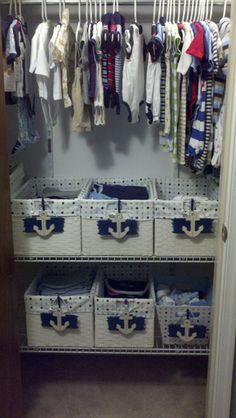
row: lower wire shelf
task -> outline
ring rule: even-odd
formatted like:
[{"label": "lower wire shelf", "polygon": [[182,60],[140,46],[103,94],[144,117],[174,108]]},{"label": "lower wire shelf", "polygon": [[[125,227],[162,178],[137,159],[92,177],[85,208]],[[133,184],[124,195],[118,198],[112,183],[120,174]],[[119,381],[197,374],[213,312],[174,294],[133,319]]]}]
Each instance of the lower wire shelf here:
[{"label": "lower wire shelf", "polygon": [[86,354],[119,355],[170,355],[205,356],[209,355],[210,351],[208,345],[178,345],[178,346],[162,344],[161,338],[156,337],[156,347],[152,348],[101,348],[93,347],[89,348],[83,347],[59,347],[55,346],[51,347],[40,346],[34,347],[28,346],[27,343],[26,337],[22,337],[20,345],[20,353],[53,353],[76,354]]}]

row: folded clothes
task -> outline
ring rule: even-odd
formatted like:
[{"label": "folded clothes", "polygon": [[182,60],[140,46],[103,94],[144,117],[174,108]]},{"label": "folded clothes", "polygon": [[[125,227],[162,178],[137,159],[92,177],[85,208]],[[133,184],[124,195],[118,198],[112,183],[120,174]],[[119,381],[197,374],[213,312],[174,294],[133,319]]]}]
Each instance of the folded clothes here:
[{"label": "folded clothes", "polygon": [[60,199],[73,199],[77,198],[79,194],[79,190],[76,191],[72,190],[64,191],[66,190],[59,190],[55,188],[48,187],[44,189],[42,194],[38,195],[37,197],[41,198]]},{"label": "folded clothes", "polygon": [[183,305],[200,306],[207,306],[208,304],[206,299],[202,297],[201,292],[197,291],[182,291],[176,288],[172,289],[168,286],[164,284],[159,284],[158,287],[156,295],[157,299],[157,303],[160,305],[171,306],[179,306]]},{"label": "folded clothes", "polygon": [[148,298],[149,294],[149,283],[144,281],[122,280],[110,279],[106,279],[105,282],[105,297],[122,298]]},{"label": "folded clothes", "polygon": [[122,200],[148,200],[149,196],[147,188],[143,186],[129,186],[114,184],[96,184],[95,182],[94,186],[94,190],[107,196],[110,198],[116,198]]},{"label": "folded clothes", "polygon": [[[108,196],[102,193],[95,190],[96,191],[91,191],[89,194],[89,199],[96,200],[110,200],[111,198],[111,197]],[[113,199],[117,200],[116,198],[112,198]]]},{"label": "folded clothes", "polygon": [[66,276],[51,275],[43,277],[38,283],[36,291],[36,295],[47,296],[63,296],[84,295],[89,295],[91,290],[92,284],[92,279],[85,276],[85,278],[82,278],[75,274],[70,277]]}]

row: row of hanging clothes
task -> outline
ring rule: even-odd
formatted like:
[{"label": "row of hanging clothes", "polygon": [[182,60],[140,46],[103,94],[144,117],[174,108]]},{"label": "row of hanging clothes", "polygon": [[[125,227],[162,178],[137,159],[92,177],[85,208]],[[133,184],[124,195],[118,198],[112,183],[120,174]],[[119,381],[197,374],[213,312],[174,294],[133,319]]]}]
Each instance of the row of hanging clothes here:
[{"label": "row of hanging clothes", "polygon": [[[174,0],[160,0],[158,10],[156,0],[153,5],[153,19],[150,39],[145,39],[143,29],[137,18],[137,2],[134,0],[134,22],[125,29],[125,18],[120,14],[118,0],[113,0],[113,9],[108,13],[106,1],[85,0],[85,24],[81,18],[81,1],[78,2],[78,22],[75,32],[71,26],[69,9],[64,2],[59,1],[59,22],[55,25],[48,19],[46,0],[42,0],[42,21],[37,27],[31,43],[30,62],[26,57],[30,53],[21,51],[23,80],[27,80],[30,74],[35,74],[45,122],[49,129],[55,125],[59,116],[59,103],[63,102],[65,108],[72,108],[72,129],[77,132],[89,132],[96,126],[104,126],[106,122],[106,109],[111,108],[120,116],[122,103],[126,104],[128,121],[135,124],[140,122],[140,104],[145,103],[147,124],[156,124],[162,150],[169,153],[174,163],[189,167],[194,173],[202,173],[208,167],[219,167],[222,152],[225,90],[231,29],[230,19],[225,17],[226,11],[226,0],[224,2],[223,16],[218,24],[212,21],[213,7],[213,0],[185,0],[184,5],[178,0],[178,7]],[[11,0],[9,15],[3,25],[3,45],[7,74],[5,83],[6,99],[7,103],[14,102],[15,97],[19,97],[17,85],[13,85],[7,78],[17,79],[17,67],[20,57],[7,48],[9,43],[17,38],[12,30],[12,23],[17,21],[26,37],[27,30],[21,14],[15,10],[15,19],[11,18],[13,0]],[[32,123],[35,106],[30,105],[28,131],[32,138],[28,143],[34,143],[38,136]],[[20,137],[12,152],[26,148],[27,142]],[[29,101],[26,82],[24,97]]]},{"label": "row of hanging clothes", "polygon": [[1,21],[3,58],[4,83],[5,97],[5,103],[8,105],[17,105],[18,137],[12,151],[12,155],[24,149],[38,141],[39,135],[35,127],[34,114],[35,116],[35,97],[33,93],[32,81],[29,75],[29,70],[31,50],[29,36],[26,22],[24,20],[22,13],[21,0],[16,1],[10,0],[9,13],[7,17]]}]

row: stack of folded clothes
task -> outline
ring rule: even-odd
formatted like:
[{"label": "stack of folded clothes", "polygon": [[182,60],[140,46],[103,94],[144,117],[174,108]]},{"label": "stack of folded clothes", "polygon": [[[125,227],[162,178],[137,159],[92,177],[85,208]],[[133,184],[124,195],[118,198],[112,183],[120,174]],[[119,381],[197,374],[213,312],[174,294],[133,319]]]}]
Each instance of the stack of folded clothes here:
[{"label": "stack of folded clothes", "polygon": [[100,200],[114,199],[123,200],[148,200],[149,196],[147,188],[143,186],[130,186],[114,184],[97,184],[95,183],[89,195],[89,199]]},{"label": "stack of folded clothes", "polygon": [[149,282],[145,281],[126,280],[106,279],[105,280],[105,297],[118,298],[148,298],[149,296]]},{"label": "stack of folded clothes", "polygon": [[91,290],[92,284],[92,278],[88,277],[88,275],[81,275],[81,271],[78,273],[75,272],[69,276],[67,275],[53,275],[44,276],[38,283],[36,291],[36,295],[47,296],[62,296],[85,295],[89,295]]}]

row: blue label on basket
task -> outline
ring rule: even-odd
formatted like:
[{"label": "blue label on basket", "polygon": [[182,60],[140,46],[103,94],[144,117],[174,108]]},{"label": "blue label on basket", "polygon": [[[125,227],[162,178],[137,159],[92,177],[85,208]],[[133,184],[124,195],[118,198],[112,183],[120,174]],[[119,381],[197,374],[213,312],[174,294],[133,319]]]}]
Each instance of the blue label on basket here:
[{"label": "blue label on basket", "polygon": [[[184,232],[185,227],[188,231],[191,231],[192,226],[190,221],[184,218],[175,218],[172,220],[173,228],[173,233],[182,234],[186,233]],[[194,222],[194,225],[195,231],[201,231],[201,233],[210,234],[208,233],[213,233],[213,219],[205,218],[201,219]]]},{"label": "blue label on basket", "polygon": [[114,236],[114,238],[117,233],[117,237],[120,238],[120,236],[118,235],[124,234],[124,236],[129,235],[137,235],[138,233],[138,224],[136,220],[124,220],[120,222],[114,221],[107,219],[109,220],[100,220],[97,222],[98,230],[99,235],[106,236]]},{"label": "blue label on basket", "polygon": [[39,232],[44,230],[50,232],[56,232],[56,233],[65,231],[64,230],[64,221],[65,223],[64,217],[46,217],[42,218],[42,215],[40,215],[36,217],[26,218],[24,220],[24,232],[29,233],[36,232],[40,231]]},{"label": "blue label on basket", "polygon": [[143,317],[132,316],[132,315],[128,316],[124,315],[124,317],[122,316],[111,316],[107,318],[108,324],[108,329],[111,331],[118,331],[123,330],[128,331],[130,330],[141,331],[145,330],[145,318]]},{"label": "blue label on basket", "polygon": [[[187,333],[188,334],[187,337],[191,337],[195,334],[196,334],[195,338],[205,338],[206,334],[206,327],[202,325],[192,325],[192,326],[188,328]],[[183,325],[179,324],[169,324],[168,328],[169,332],[169,337],[179,337],[179,335],[183,336],[184,338],[186,330],[186,329]]]},{"label": "blue label on basket", "polygon": [[58,328],[58,331],[63,331],[63,327],[65,329],[77,329],[78,327],[78,317],[75,315],[66,314],[64,315],[58,315],[51,313],[41,313],[41,325],[44,327],[53,327],[54,329]]}]

